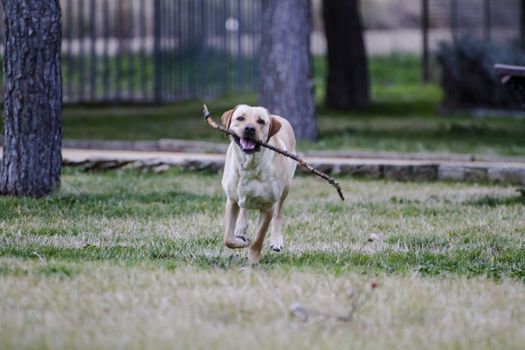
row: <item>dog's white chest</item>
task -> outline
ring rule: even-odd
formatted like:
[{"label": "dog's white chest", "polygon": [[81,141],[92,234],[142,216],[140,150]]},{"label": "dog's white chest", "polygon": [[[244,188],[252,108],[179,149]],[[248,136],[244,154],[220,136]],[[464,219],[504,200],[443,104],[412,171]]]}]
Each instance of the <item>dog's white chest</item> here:
[{"label": "dog's white chest", "polygon": [[240,206],[247,209],[258,209],[269,208],[276,202],[280,195],[280,189],[276,180],[272,178],[272,174],[267,174],[254,171],[241,171],[237,189],[239,207]]}]

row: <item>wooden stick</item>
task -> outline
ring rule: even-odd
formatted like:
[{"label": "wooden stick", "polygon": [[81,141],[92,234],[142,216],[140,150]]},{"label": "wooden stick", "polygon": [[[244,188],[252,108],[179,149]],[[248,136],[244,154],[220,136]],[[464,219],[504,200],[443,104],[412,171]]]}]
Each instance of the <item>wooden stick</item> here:
[{"label": "wooden stick", "polygon": [[[297,155],[275,147],[271,145],[261,141],[257,141],[256,143],[261,146],[267,148],[284,156],[291,158],[297,162],[306,169],[312,173],[324,179],[334,186],[340,196],[341,200],[345,200],[342,190],[338,182],[333,178],[315,168],[311,166]],[[203,112],[206,123],[213,128],[218,130],[226,134],[231,136],[237,140],[241,139],[234,131],[216,123],[211,117],[210,113],[206,105],[204,106]]]}]

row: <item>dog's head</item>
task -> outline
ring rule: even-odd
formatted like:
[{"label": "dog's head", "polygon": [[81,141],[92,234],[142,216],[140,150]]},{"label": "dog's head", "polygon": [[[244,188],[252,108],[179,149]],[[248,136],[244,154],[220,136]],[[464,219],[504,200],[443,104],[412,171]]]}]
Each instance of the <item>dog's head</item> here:
[{"label": "dog's head", "polygon": [[246,105],[238,105],[237,107],[224,113],[221,118],[223,125],[232,130],[239,136],[239,139],[234,139],[237,144],[244,153],[251,154],[260,150],[259,142],[266,142],[280,130],[281,124],[276,117],[271,115],[264,107],[254,107]]}]

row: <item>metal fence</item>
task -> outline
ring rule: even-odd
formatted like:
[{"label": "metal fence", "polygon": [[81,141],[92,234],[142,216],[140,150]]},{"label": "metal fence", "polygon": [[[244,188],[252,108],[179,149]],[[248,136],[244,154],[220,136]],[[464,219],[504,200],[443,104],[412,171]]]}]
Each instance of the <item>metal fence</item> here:
[{"label": "metal fence", "polygon": [[525,0],[422,0],[422,6],[423,63],[423,80],[427,81],[432,78],[432,72],[436,71],[432,58],[431,53],[437,50],[440,44],[444,42],[454,42],[463,37],[468,36],[503,45],[508,45],[525,48]]},{"label": "metal fence", "polygon": [[[205,98],[236,92],[254,91],[256,83],[257,56],[260,40],[260,12],[261,0],[61,0],[63,29],[62,56],[64,99],[65,103],[130,102],[168,102],[199,97]],[[0,29],[3,34],[3,22]]]}]

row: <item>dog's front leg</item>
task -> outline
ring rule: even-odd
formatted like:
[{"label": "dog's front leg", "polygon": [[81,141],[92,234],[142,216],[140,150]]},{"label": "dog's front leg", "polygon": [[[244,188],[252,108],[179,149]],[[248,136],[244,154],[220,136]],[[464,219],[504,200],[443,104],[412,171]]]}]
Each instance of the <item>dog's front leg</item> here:
[{"label": "dog's front leg", "polygon": [[283,249],[282,224],[282,209],[283,203],[287,196],[288,192],[288,187],[284,191],[282,196],[276,205],[273,215],[272,221],[271,246],[272,250],[278,252]]},{"label": "dog's front leg", "polygon": [[235,236],[235,227],[238,215],[239,215],[239,207],[237,203],[232,200],[228,198],[227,200],[225,214],[225,224],[224,239],[224,243],[227,247],[232,249],[249,247],[250,241],[244,237],[239,237]]},{"label": "dog's front leg", "polygon": [[271,209],[269,210],[261,210],[259,215],[256,234],[255,239],[251,245],[249,251],[248,257],[251,264],[257,264],[260,260],[263,243],[270,223],[272,218],[273,210]]},{"label": "dog's front leg", "polygon": [[247,234],[248,228],[248,210],[244,208],[240,207],[239,213],[235,228],[235,236],[238,238],[243,239],[247,241],[249,241]]}]

